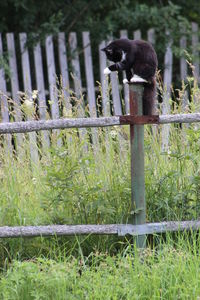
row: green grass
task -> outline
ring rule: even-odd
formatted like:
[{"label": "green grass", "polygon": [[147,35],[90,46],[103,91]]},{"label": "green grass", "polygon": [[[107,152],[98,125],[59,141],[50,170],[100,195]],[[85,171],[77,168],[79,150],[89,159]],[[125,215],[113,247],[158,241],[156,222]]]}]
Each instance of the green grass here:
[{"label": "green grass", "polygon": [[97,252],[91,252],[88,257],[81,256],[77,257],[69,256],[65,258],[55,260],[43,258],[39,258],[21,262],[14,260],[7,270],[2,273],[0,283],[0,295],[1,299],[29,300],[34,299],[55,299],[59,300],[70,299],[174,299],[198,299],[200,292],[200,285],[199,274],[200,270],[199,243],[199,238],[194,233],[190,241],[187,234],[177,237],[177,242],[175,245],[172,238],[168,236],[166,242],[151,250],[149,248],[141,252],[133,246],[129,245],[121,252],[114,256]]},{"label": "green grass", "polygon": [[[134,239],[109,236],[65,237],[18,239],[0,239],[0,265],[1,269],[0,298],[5,299],[197,299],[200,295],[200,285],[198,277],[199,267],[199,235],[178,233],[170,236],[155,236],[146,250],[139,254],[134,247]],[[24,154],[17,158],[1,151],[0,158],[0,226],[63,224],[99,224],[126,223],[130,216],[131,191],[130,186],[130,164],[129,131],[128,127],[98,129],[99,141],[98,149],[93,149],[89,135],[81,143],[76,130],[62,130],[59,137],[64,142],[61,148],[56,148],[56,137],[51,135],[52,147],[43,153],[39,164],[35,166],[30,162],[28,137],[24,142]],[[153,135],[151,127],[145,127],[145,175],[147,211],[147,222],[154,222],[168,220],[185,220],[200,219],[200,161],[199,157],[200,139],[200,127],[196,124],[185,126],[171,125],[168,151],[162,151],[161,126],[154,130]],[[196,106],[191,105],[191,112],[197,110]],[[176,103],[172,104],[176,113]],[[37,138],[40,142],[40,133]]]}]

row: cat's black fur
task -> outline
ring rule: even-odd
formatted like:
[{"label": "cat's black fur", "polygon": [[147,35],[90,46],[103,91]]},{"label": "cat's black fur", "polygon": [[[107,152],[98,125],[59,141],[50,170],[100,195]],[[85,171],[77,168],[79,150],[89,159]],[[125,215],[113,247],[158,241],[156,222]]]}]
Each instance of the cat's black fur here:
[{"label": "cat's black fur", "polygon": [[109,45],[102,49],[106,54],[107,59],[116,63],[108,67],[110,71],[114,71],[125,70],[128,82],[132,78],[134,74],[139,76],[148,81],[149,82],[144,84],[143,107],[143,115],[152,115],[154,110],[154,105],[156,89],[156,84],[155,75],[157,67],[157,56],[155,51],[151,44],[145,41],[141,40],[118,39],[113,41]]}]

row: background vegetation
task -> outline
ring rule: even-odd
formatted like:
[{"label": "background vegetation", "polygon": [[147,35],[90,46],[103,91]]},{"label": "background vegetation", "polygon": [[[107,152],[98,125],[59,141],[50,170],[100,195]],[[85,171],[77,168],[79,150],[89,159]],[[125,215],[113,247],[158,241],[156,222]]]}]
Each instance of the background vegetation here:
[{"label": "background vegetation", "polygon": [[[177,234],[150,237],[147,251],[139,253],[134,247],[134,239],[109,236],[63,237],[20,239],[0,239],[0,264],[2,271],[0,278],[0,288],[2,299],[86,299],[103,299],[103,295],[110,299],[133,299],[139,297],[155,299],[160,295],[164,299],[195,299],[199,292],[200,287],[197,274],[199,269],[199,237],[195,232],[186,234],[178,232]],[[115,128],[98,131],[100,144],[96,153],[88,137],[81,144],[76,130],[64,130],[60,135],[64,143],[63,148],[58,148],[53,144],[43,157],[39,164],[33,168],[30,163],[29,150],[29,142],[23,144],[27,156],[20,159],[10,157],[1,151],[0,194],[0,226],[11,225],[72,224],[87,224],[126,223],[130,215],[130,166],[128,128]],[[200,129],[196,123],[187,127],[171,125],[170,144],[167,152],[162,151],[160,128],[154,128],[153,136],[151,127],[145,129],[145,161],[147,213],[147,221],[151,222],[169,220],[185,220],[198,219],[200,214],[199,196],[200,188],[200,176],[199,143]],[[111,290],[109,282],[115,282],[116,288]],[[123,139],[123,147],[120,146],[119,137]],[[190,112],[195,111],[196,107],[191,105]],[[85,150],[86,143],[88,147],[87,154]],[[109,148],[106,152],[108,142]]]},{"label": "background vegetation", "polygon": [[145,31],[151,27],[156,27],[158,34],[163,28],[174,29],[170,31],[175,35],[177,31],[177,26],[179,21],[189,22],[194,21],[200,24],[200,6],[199,2],[194,0],[190,1],[183,0],[173,1],[162,0],[158,1],[154,0],[148,1],[125,0],[112,0],[108,1],[102,0],[93,1],[89,0],[76,0],[72,1],[64,0],[56,1],[50,0],[39,1],[41,0],[7,0],[1,2],[0,19],[0,32],[29,32],[45,34],[61,31],[67,32],[74,31],[79,32],[89,30],[92,34],[92,40],[100,41],[107,34],[113,34],[118,33],[120,29],[126,29],[132,31],[139,28]]}]

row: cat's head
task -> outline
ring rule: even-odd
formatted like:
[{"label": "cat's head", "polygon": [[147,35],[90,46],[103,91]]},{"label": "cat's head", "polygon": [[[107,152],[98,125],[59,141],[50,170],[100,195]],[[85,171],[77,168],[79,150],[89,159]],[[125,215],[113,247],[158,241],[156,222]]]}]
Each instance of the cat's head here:
[{"label": "cat's head", "polygon": [[107,46],[104,48],[100,50],[104,52],[105,52],[107,59],[114,62],[118,62],[121,61],[122,57],[122,50],[117,47],[116,46],[113,42],[111,43]]}]

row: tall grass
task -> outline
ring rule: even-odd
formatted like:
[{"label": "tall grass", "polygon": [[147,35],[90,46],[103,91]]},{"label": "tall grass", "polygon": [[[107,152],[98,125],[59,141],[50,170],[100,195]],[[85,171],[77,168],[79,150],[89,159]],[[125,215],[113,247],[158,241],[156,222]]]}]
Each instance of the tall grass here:
[{"label": "tall grass", "polygon": [[[43,153],[39,164],[33,167],[28,156],[29,143],[27,138],[24,142],[25,155],[17,158],[9,155],[2,150],[1,157],[0,182],[0,226],[9,225],[76,224],[89,224],[126,223],[130,216],[130,200],[131,196],[130,183],[130,165],[129,128],[125,126],[98,130],[99,145],[97,150],[91,142],[91,130],[81,142],[78,130],[63,130],[57,138],[62,140],[63,146],[57,148],[55,135],[51,136],[52,146]],[[161,126],[152,131],[151,127],[145,127],[145,174],[147,209],[147,221],[180,220],[198,219],[200,214],[199,198],[200,188],[200,164],[199,155],[200,127],[196,124],[187,126],[171,125],[168,151],[162,153]],[[91,237],[58,238],[10,239],[0,240],[0,265],[5,269],[13,259],[18,260],[26,260],[35,257],[45,257],[49,259],[56,259],[61,256],[73,255],[77,257],[88,255],[93,251],[108,252],[111,256],[124,248],[125,239],[103,236],[104,237],[90,236]],[[198,105],[192,103],[188,108],[192,113]],[[195,87],[191,92],[197,98],[199,88]],[[178,111],[177,103],[172,103],[175,112]],[[180,90],[180,98],[184,93]]]},{"label": "tall grass", "polygon": [[152,250],[147,249],[142,252],[129,245],[115,256],[111,256],[107,253],[91,252],[88,257],[81,256],[77,257],[70,256],[63,259],[52,260],[42,257],[23,262],[13,261],[9,269],[2,274],[0,282],[0,295],[1,299],[29,300],[32,299],[54,299],[58,300],[71,299],[176,299],[199,299],[200,291],[199,273],[200,269],[199,244],[199,237],[194,234],[190,240],[186,234],[184,235],[179,235],[176,245],[169,234],[164,245],[161,244]]}]

